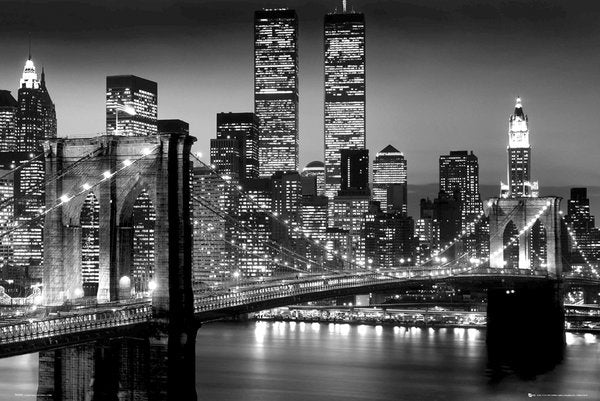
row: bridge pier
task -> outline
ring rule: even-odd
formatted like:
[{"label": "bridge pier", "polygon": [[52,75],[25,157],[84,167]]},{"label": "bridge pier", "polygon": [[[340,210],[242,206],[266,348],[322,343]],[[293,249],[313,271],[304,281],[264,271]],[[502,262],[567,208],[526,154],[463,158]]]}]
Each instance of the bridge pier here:
[{"label": "bridge pier", "polygon": [[488,360],[492,372],[499,372],[504,367],[508,367],[524,377],[531,377],[553,368],[563,357],[565,342],[564,326],[565,322],[563,300],[563,286],[561,281],[555,280],[542,283],[532,283],[489,288],[488,293],[487,331]]},{"label": "bridge pier", "polygon": [[150,400],[168,400],[197,401],[197,396],[195,386],[195,347],[197,328],[193,326],[183,329],[172,327],[155,327],[154,333],[149,337],[149,375],[150,379],[149,388]]}]

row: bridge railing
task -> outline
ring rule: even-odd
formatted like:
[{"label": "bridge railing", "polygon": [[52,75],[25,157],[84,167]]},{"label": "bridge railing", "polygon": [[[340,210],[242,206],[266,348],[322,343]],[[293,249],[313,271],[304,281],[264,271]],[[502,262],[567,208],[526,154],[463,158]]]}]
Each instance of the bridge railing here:
[{"label": "bridge railing", "polygon": [[55,336],[129,325],[140,323],[147,321],[152,317],[152,309],[150,304],[140,304],[132,306],[126,306],[119,308],[99,308],[95,310],[82,309],[59,314],[50,317],[37,320],[31,319],[24,321],[6,324],[0,323],[0,345],[44,338]]},{"label": "bridge railing", "polygon": [[476,270],[452,268],[420,268],[406,269],[401,270],[381,270],[354,272],[343,275],[339,274],[299,277],[288,280],[280,280],[277,284],[267,281],[249,286],[240,286],[218,291],[207,292],[196,296],[194,306],[196,312],[224,309],[278,298],[294,296],[309,293],[321,292],[344,288],[363,286],[385,282],[404,281],[414,279],[443,279],[458,276],[465,274],[471,276],[496,276],[501,275],[545,277],[548,272],[516,269],[479,268]]}]

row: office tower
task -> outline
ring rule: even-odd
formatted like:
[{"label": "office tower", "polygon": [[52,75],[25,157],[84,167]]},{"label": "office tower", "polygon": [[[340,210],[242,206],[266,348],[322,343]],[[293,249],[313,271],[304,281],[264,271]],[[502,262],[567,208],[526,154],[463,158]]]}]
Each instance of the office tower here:
[{"label": "office tower", "polygon": [[[14,208],[13,203],[9,201],[14,195],[14,174],[11,173],[11,169],[0,168],[0,200],[3,204],[0,208],[0,232],[4,233],[8,231],[12,228],[14,220]],[[13,234],[8,234],[0,237],[0,279],[5,280],[13,279],[18,275],[14,273],[13,246]]]},{"label": "office tower", "polygon": [[254,95],[255,113],[259,120],[259,169],[261,177],[269,177],[277,171],[293,171],[298,170],[298,55],[297,47],[298,23],[296,11],[287,9],[267,9],[255,12],[254,29]]},{"label": "office tower", "polygon": [[242,176],[244,170],[243,165],[242,147],[237,139],[221,139],[218,138],[210,140],[210,163],[215,166],[217,172],[225,178],[239,180]]},{"label": "office tower", "polygon": [[353,258],[355,258],[360,265],[366,265],[366,261],[364,258],[364,249],[361,239],[366,214],[368,213],[371,204],[369,191],[361,190],[357,191],[347,190],[339,191],[340,194],[329,201],[329,217],[328,221],[329,227],[341,229],[347,231],[350,236],[350,252]]},{"label": "office tower", "polygon": [[106,133],[111,135],[132,136],[156,135],[157,131],[157,83],[149,80],[132,75],[119,75],[117,76],[108,76],[106,80]]},{"label": "office tower", "polygon": [[[383,212],[388,210],[388,188],[392,185],[401,185],[392,190],[392,194],[395,200],[399,200],[398,196],[402,197],[402,194],[398,194],[398,191],[403,192],[406,200],[407,171],[407,163],[402,152],[399,152],[393,145],[389,145],[377,153],[373,163],[373,200],[380,202],[380,206]],[[407,206],[406,201],[400,207],[402,212],[407,214]]]},{"label": "office tower", "polygon": [[[218,153],[228,155],[224,158],[231,161],[227,163],[237,163],[240,167],[225,169],[231,172],[232,177],[236,175],[240,178],[257,178],[259,174],[259,158],[258,154],[259,130],[259,122],[254,113],[217,113],[217,133],[216,140],[211,140],[211,163],[216,165],[221,171],[222,167],[221,162],[223,156],[213,161],[212,157],[213,141],[215,141],[214,149],[221,149]],[[237,150],[232,149],[237,144]],[[239,156],[233,156],[236,152]],[[233,173],[238,170],[237,174]]]},{"label": "office tower", "polygon": [[235,237],[235,243],[239,250],[237,262],[239,277],[270,277],[276,269],[282,265],[278,257],[280,254],[277,247],[273,245],[273,225],[275,225],[270,214],[273,200],[272,182],[270,178],[245,179],[242,183],[243,190],[246,195],[239,198],[238,219],[243,229],[236,230]]},{"label": "office tower", "polygon": [[283,244],[288,244],[290,239],[298,239],[302,235],[300,230],[301,224],[302,194],[302,184],[300,174],[294,171],[285,172],[281,171],[276,173],[271,177],[272,185],[272,203],[271,210],[279,215],[281,219],[285,221],[285,225],[276,225],[273,232],[274,240]]},{"label": "office tower", "polygon": [[319,161],[314,161],[307,164],[304,168],[302,172],[302,176],[309,177],[313,176],[316,177],[316,187],[317,195],[325,195],[325,166],[323,162]]},{"label": "office tower", "polygon": [[0,90],[0,152],[16,151],[16,121],[17,117],[18,103],[8,90]]},{"label": "office tower", "polygon": [[531,164],[531,146],[529,140],[528,116],[524,114],[521,98],[517,97],[514,113],[509,118],[509,128],[508,132],[509,140],[509,145],[507,149],[508,155],[508,169],[507,173],[508,185],[501,184],[501,196],[510,198],[537,196],[538,188],[537,182],[532,182],[530,174]]},{"label": "office tower", "polygon": [[29,55],[24,68],[18,92],[18,110],[16,116],[16,152],[12,151],[4,154],[3,158],[11,168],[22,165],[15,179],[14,198],[14,209],[15,223],[18,228],[13,233],[14,259],[15,269],[19,271],[24,282],[40,282],[42,275],[43,251],[43,221],[36,219],[44,205],[44,162],[42,158],[35,158],[36,154],[42,151],[42,144],[44,140],[57,137],[57,129],[55,107],[51,99],[46,85],[45,74],[43,70],[39,81],[34,64]]},{"label": "office tower", "polygon": [[237,193],[234,187],[212,172],[211,168],[207,166],[198,166],[193,169],[193,183],[192,187],[193,209],[193,263],[192,276],[194,289],[198,290],[207,285],[216,285],[231,278],[236,270],[236,263],[237,249],[235,243],[236,226],[234,223],[237,210]]},{"label": "office tower", "polygon": [[[449,195],[441,190],[438,194],[438,198],[433,201],[429,199],[421,199],[420,206],[420,213],[421,219],[431,222],[431,229],[427,227],[422,228],[432,233],[438,238],[426,239],[431,244],[428,248],[428,252],[432,250],[431,246],[436,245],[431,254],[435,253],[441,248],[453,241],[460,231],[461,218],[460,209],[460,197],[457,189],[454,194]],[[457,250],[453,246],[450,250],[446,251],[446,255],[450,261]]]},{"label": "office tower", "polygon": [[366,265],[364,242],[360,240],[364,226],[365,217],[371,207],[369,186],[368,185],[369,166],[368,149],[342,149],[340,153],[341,157],[341,172],[340,189],[337,195],[330,201],[329,226],[349,231],[351,239],[351,249],[352,257],[356,259],[359,264]]},{"label": "office tower", "polygon": [[302,230],[305,235],[315,240],[323,241],[325,238],[325,233],[327,226],[328,198],[322,195],[310,195],[302,197],[302,210],[301,214],[302,218]]},{"label": "office tower", "polygon": [[25,65],[18,92],[17,132],[16,146],[16,150],[20,152],[40,152],[44,140],[56,137],[57,133],[56,114],[54,105],[47,90],[44,71],[42,70],[40,81],[36,72],[35,66],[30,56]]},{"label": "office tower", "polygon": [[341,188],[341,149],[364,149],[366,145],[365,97],[366,93],[365,80],[365,22],[364,15],[360,13],[347,13],[344,7],[343,13],[335,13],[326,15],[324,25],[324,64],[325,80],[324,87],[325,95],[324,118],[326,186],[326,194],[329,198],[333,198]]},{"label": "office tower", "polygon": [[365,243],[364,247],[365,259],[368,267],[377,268],[389,268],[396,267],[405,263],[413,264],[414,256],[414,223],[411,217],[408,217],[400,212],[392,213],[383,213],[375,206],[365,217],[365,221],[362,238]]},{"label": "office tower", "polygon": [[302,233],[311,240],[305,241],[305,246],[304,253],[309,261],[318,265],[323,265],[325,260],[325,254],[322,247],[325,246],[328,214],[328,198],[323,195],[304,195],[302,198],[302,209],[301,213],[302,223]]},{"label": "office tower", "polygon": [[364,191],[369,192],[369,158],[367,149],[341,149],[341,180],[340,195],[342,192],[355,191]]},{"label": "office tower", "polygon": [[387,212],[392,213],[400,213],[407,214],[407,186],[404,182],[403,184],[388,184],[386,196],[387,200]]},{"label": "office tower", "polygon": [[[595,226],[595,217],[591,215],[589,201],[587,194],[587,188],[571,188],[570,197],[567,208],[567,213],[565,220],[572,230],[580,249],[588,259],[596,260],[600,251],[597,247],[598,230]],[[580,263],[584,261],[572,240],[570,241],[571,255],[571,260]]]},{"label": "office tower", "polygon": [[[436,219],[435,219],[429,215],[422,216],[416,222],[415,227],[416,253],[415,258],[416,256],[415,264],[420,265],[431,259],[435,250],[439,249],[439,225]],[[422,213],[423,211],[423,199],[422,201]]]},{"label": "office tower", "polygon": [[34,159],[35,155],[29,152],[0,152],[0,169],[13,172],[5,177],[4,186],[12,182],[13,199],[5,199],[5,203],[2,207],[2,212],[6,214],[8,209],[12,209],[12,219],[10,225],[14,230],[2,244],[12,246],[12,264],[8,269],[11,279],[20,285],[26,286],[41,281],[42,273],[42,259],[43,251],[42,228],[43,221],[34,218],[39,217],[40,209],[44,207],[44,165],[42,160]]},{"label": "office tower", "polygon": [[325,243],[327,266],[331,269],[337,269],[350,268],[350,266],[355,267],[353,256],[352,243],[352,239],[349,231],[341,228],[333,227],[328,227],[326,231],[326,243]]},{"label": "office tower", "polygon": [[313,176],[302,176],[301,174],[302,196],[317,196],[317,177]]},{"label": "office tower", "polygon": [[458,228],[459,231],[468,229],[468,225],[473,223],[482,209],[482,205],[479,190],[479,172],[478,159],[472,152],[462,151],[451,151],[449,155],[442,155],[439,159],[439,173],[440,191],[449,196],[459,195],[457,199],[460,203],[461,222]]}]

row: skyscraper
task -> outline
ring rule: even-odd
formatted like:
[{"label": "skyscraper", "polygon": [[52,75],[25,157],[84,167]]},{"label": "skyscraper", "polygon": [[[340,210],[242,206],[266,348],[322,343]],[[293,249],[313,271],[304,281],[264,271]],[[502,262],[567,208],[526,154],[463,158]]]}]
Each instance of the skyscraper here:
[{"label": "skyscraper", "polygon": [[531,181],[530,173],[531,163],[531,146],[529,140],[529,136],[528,117],[524,113],[520,97],[516,99],[515,109],[513,113],[509,118],[509,145],[507,149],[508,155],[508,169],[507,174],[508,184],[502,187],[502,196],[515,198],[518,197],[524,197],[537,196],[538,184]]},{"label": "skyscraper", "polygon": [[576,248],[575,244],[571,243],[571,260],[579,263],[583,262],[581,255],[582,252],[588,259],[597,260],[600,254],[600,250],[597,246],[597,242],[600,237],[600,233],[598,229],[595,225],[595,217],[591,215],[589,201],[587,194],[587,188],[571,188],[571,194],[568,203],[566,220],[573,232],[579,247],[579,252]]},{"label": "skyscraper", "polygon": [[193,283],[195,290],[211,282],[215,284],[230,279],[235,270],[236,247],[233,242],[237,228],[228,216],[236,217],[237,198],[232,186],[217,175],[213,173],[211,168],[207,166],[194,167],[193,182],[193,239],[194,243],[193,252]]},{"label": "skyscraper", "polygon": [[360,13],[347,13],[345,8],[342,13],[333,13],[325,16],[324,29],[324,60],[325,80],[324,87],[325,95],[324,118],[326,186],[326,195],[330,198],[335,197],[341,186],[341,149],[364,149],[366,145],[366,136],[365,101],[366,97],[365,74],[365,22],[364,15]]},{"label": "skyscraper", "polygon": [[45,73],[42,69],[41,78],[39,81],[34,64],[30,56],[25,65],[18,92],[18,101],[16,150],[22,152],[41,152],[42,142],[46,139],[56,138],[57,133],[57,129],[55,107],[51,99],[46,86],[45,77]]},{"label": "skyscraper", "polygon": [[325,170],[324,163],[320,161],[312,161],[306,165],[302,172],[303,177],[316,177],[316,189],[317,195],[321,196],[325,194]]},{"label": "skyscraper", "polygon": [[[237,169],[232,166],[224,169],[230,171],[230,175],[235,175],[241,178],[257,178],[259,173],[258,147],[259,127],[258,118],[252,113],[217,113],[217,133],[216,140],[211,140],[211,163],[216,165],[220,170],[224,170],[222,163],[238,164]],[[215,150],[215,157],[213,160],[213,147]],[[219,161],[225,159],[226,161]]]},{"label": "skyscraper", "polygon": [[295,10],[283,9],[267,9],[255,12],[254,29],[254,91],[255,113],[259,120],[260,127],[259,144],[260,177],[269,177],[277,171],[294,171],[298,169],[298,54],[297,50],[298,20]]},{"label": "skyscraper", "polygon": [[19,228],[13,232],[14,262],[15,267],[26,281],[40,281],[42,276],[43,249],[42,222],[36,219],[44,205],[44,159],[34,157],[42,151],[42,144],[44,140],[57,137],[57,128],[55,107],[47,90],[44,70],[39,81],[34,64],[30,55],[25,64],[18,92],[18,110],[16,116],[16,149],[2,156],[10,166],[22,165],[15,182],[14,193],[15,197],[14,208],[15,223]]},{"label": "skyscraper", "polygon": [[108,76],[106,82],[106,130],[107,134],[126,136],[138,136],[153,135],[157,133],[157,83],[149,80],[132,75],[120,75],[116,76]]},{"label": "skyscraper", "polygon": [[[13,235],[10,234],[0,237],[0,278],[3,280],[13,279],[19,276],[18,272],[13,271],[14,267],[13,255],[14,251],[13,244]],[[11,169],[0,168],[0,202],[4,203],[9,200],[14,196],[14,174],[11,174]],[[13,227],[14,217],[14,203],[8,202],[0,207],[0,232],[7,232]]]},{"label": "skyscraper", "polygon": [[479,190],[479,172],[478,159],[472,152],[464,151],[451,151],[449,155],[441,155],[439,159],[439,185],[440,192],[444,192],[448,196],[452,196],[458,194],[459,198],[461,219],[459,230],[465,230],[468,224],[473,222],[482,209],[482,205]]},{"label": "skyscraper", "polygon": [[3,152],[16,150],[16,122],[18,106],[18,102],[14,98],[8,90],[0,90],[0,151]]},{"label": "skyscraper", "polygon": [[278,261],[272,244],[273,222],[270,214],[273,198],[272,182],[270,178],[256,178],[243,181],[242,185],[244,192],[247,196],[241,196],[239,200],[238,218],[240,223],[245,229],[236,230],[235,243],[239,248],[237,265],[240,277],[270,277],[278,266]]},{"label": "skyscraper", "polygon": [[365,191],[368,195],[369,191],[369,158],[367,149],[341,149],[341,192],[356,191]]},{"label": "skyscraper", "polygon": [[244,170],[243,165],[243,147],[237,139],[225,138],[210,139],[210,164],[215,166],[219,174],[225,177],[236,179],[241,179]]},{"label": "skyscraper", "polygon": [[[399,152],[393,145],[389,145],[377,153],[373,163],[373,200],[380,202],[381,210],[388,211],[388,189],[391,185],[396,184],[403,185],[404,194],[406,194],[407,176],[407,163],[402,152]],[[407,213],[407,205],[405,201],[400,208],[403,213]]]}]

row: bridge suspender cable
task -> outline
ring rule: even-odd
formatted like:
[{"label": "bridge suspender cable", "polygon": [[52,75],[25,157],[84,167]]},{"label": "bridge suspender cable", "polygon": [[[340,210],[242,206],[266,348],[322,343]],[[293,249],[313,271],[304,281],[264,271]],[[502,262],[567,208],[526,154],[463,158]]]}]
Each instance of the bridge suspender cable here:
[{"label": "bridge suspender cable", "polygon": [[599,276],[598,270],[593,266],[588,257],[584,252],[584,251],[577,240],[576,236],[576,232],[567,222],[563,215],[561,217],[561,221],[565,226],[575,248],[582,257],[591,273],[598,278]]},{"label": "bridge suspender cable", "polygon": [[[279,217],[278,214],[270,210],[263,209],[252,197],[243,192],[241,185],[236,185],[232,183],[230,179],[227,179],[218,173],[215,166],[206,163],[200,159],[198,155],[192,154],[195,159],[204,166],[208,168],[211,174],[217,177],[228,185],[237,193],[242,196],[255,206],[256,206],[257,210],[261,210],[267,213],[275,220],[286,227],[291,232],[297,232],[299,231],[297,227],[290,227],[289,222]],[[315,246],[323,250],[324,252],[341,261],[343,265],[348,264],[356,269],[357,264],[355,259],[347,260],[337,254],[344,251],[332,250],[334,251],[328,249],[315,240],[305,234],[304,237]],[[367,271],[371,271],[368,269],[359,265],[358,268]]]},{"label": "bridge suspender cable", "polygon": [[56,204],[42,211],[36,216],[28,220],[23,221],[10,229],[1,233],[0,234],[0,239],[13,232],[21,228],[23,228],[41,220],[47,214],[51,211],[59,207],[60,207],[74,198],[84,194],[99,185],[105,181],[122,172],[152,153],[159,147],[156,145],[152,148],[143,150],[141,156],[135,159],[125,159],[122,166],[113,172],[107,171],[103,172],[103,178],[93,184],[84,183],[81,190],[73,194],[64,194],[58,199]]}]

